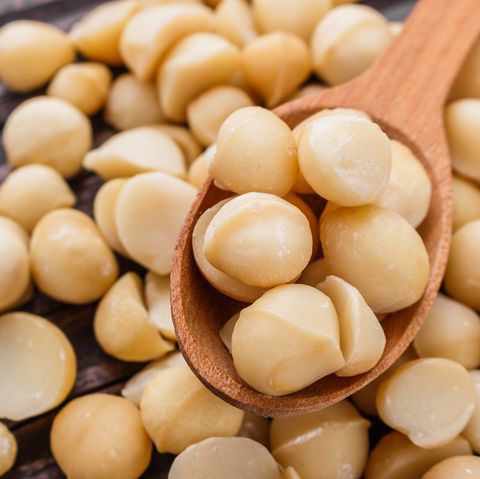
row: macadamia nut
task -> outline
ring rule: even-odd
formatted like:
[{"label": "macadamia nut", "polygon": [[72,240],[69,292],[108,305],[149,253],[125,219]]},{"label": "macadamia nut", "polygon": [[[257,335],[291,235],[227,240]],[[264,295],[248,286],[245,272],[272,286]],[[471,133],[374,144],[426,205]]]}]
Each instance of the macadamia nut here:
[{"label": "macadamia nut", "polygon": [[464,225],[453,234],[447,267],[444,278],[444,286],[447,293],[453,298],[476,310],[480,310],[480,250],[478,246],[480,241],[480,220],[475,220]]},{"label": "macadamia nut", "polygon": [[163,357],[149,363],[141,370],[130,378],[126,383],[121,392],[122,396],[128,399],[139,407],[142,394],[149,382],[156,376],[158,372],[171,367],[188,367],[183,358],[182,354],[178,351],[174,351]]},{"label": "macadamia nut", "polygon": [[298,156],[301,173],[305,179],[319,195],[341,206],[358,206],[370,203],[374,200],[384,191],[387,186],[390,174],[391,156],[390,140],[375,123],[352,115],[345,116],[339,115],[323,115],[305,126],[301,134],[298,146]]},{"label": "macadamia nut", "polygon": [[0,316],[0,417],[17,421],[29,418],[53,409],[63,401],[70,392],[74,384],[76,375],[76,359],[74,350],[69,340],[61,330],[51,322],[39,316],[22,312],[14,312]]},{"label": "macadamia nut", "polygon": [[171,260],[178,235],[189,210],[197,194],[197,190],[191,185],[179,179],[161,172],[153,172],[138,175],[130,179],[123,187],[117,198],[115,220],[120,241],[131,258],[156,273],[162,275],[169,274],[171,270]]},{"label": "macadamia nut", "polygon": [[197,96],[215,86],[225,83],[240,66],[240,53],[238,47],[219,35],[211,33],[195,33],[184,38],[170,49],[159,70],[157,80],[160,102],[165,115],[171,120],[181,122],[186,119],[186,112],[188,104]]},{"label": "macadamia nut", "polygon": [[474,220],[480,219],[480,190],[474,183],[467,180],[456,175],[453,175],[452,181],[453,193],[453,230],[455,231],[467,223]]},{"label": "macadamia nut", "polygon": [[164,340],[155,324],[151,321],[143,299],[143,286],[141,278],[133,272],[129,272],[120,278],[105,295],[100,302],[95,312],[94,327],[95,337],[104,351],[118,359],[126,361],[146,361],[158,358],[173,350],[174,346],[169,342]]},{"label": "macadamia nut", "polygon": [[54,419],[50,437],[52,453],[63,472],[70,478],[121,479],[135,479],[141,476],[150,463],[152,444],[143,427],[138,409],[126,399],[108,394],[95,393],[74,399],[63,408]]},{"label": "macadamia nut", "polygon": [[225,200],[208,209],[201,215],[196,224],[193,232],[192,241],[193,252],[195,260],[200,271],[207,281],[214,287],[227,296],[245,302],[251,303],[260,297],[266,290],[262,288],[248,285],[241,281],[229,276],[216,268],[208,261],[205,255],[205,233],[209,225],[213,218],[223,205],[230,200]]},{"label": "macadamia nut", "polygon": [[324,257],[317,260],[309,264],[303,271],[297,282],[301,284],[309,285],[315,287],[326,279],[327,275],[325,261]]},{"label": "macadamia nut", "polygon": [[44,293],[57,300],[75,304],[84,304],[100,299],[115,281],[118,274],[118,265],[112,252],[103,239],[100,232],[93,221],[85,214],[79,211],[71,209],[59,209],[46,214],[37,224],[33,232],[30,247],[32,271],[36,284]]},{"label": "macadamia nut", "polygon": [[468,369],[473,369],[480,366],[480,319],[474,311],[468,307],[439,293],[426,319],[414,341],[414,347],[420,357],[442,357],[458,362]]},{"label": "macadamia nut", "polygon": [[209,30],[212,19],[212,13],[208,8],[202,5],[190,4],[172,4],[156,6],[136,13],[128,22],[122,34],[120,44],[121,55],[126,65],[140,81],[149,81],[153,79],[162,59],[167,51],[177,42],[184,37],[197,32]]},{"label": "macadamia nut", "polygon": [[475,392],[473,384],[466,369],[458,363],[445,358],[428,358],[414,360],[401,365],[388,377],[381,384],[377,394],[376,403],[380,417],[389,426],[407,435],[412,442],[420,447],[431,448],[438,447],[446,444],[456,437],[466,426],[473,413],[475,405]]},{"label": "macadamia nut", "polygon": [[311,45],[314,68],[317,74],[331,85],[335,85],[350,80],[369,68],[382,53],[388,48],[394,37],[387,20],[378,12],[374,9],[365,5],[345,5],[333,9],[324,16],[318,24],[312,36]]},{"label": "macadamia nut", "polygon": [[11,113],[6,122],[3,133],[3,140],[8,163],[16,167],[33,163],[44,164],[53,168],[66,178],[70,178],[80,171],[83,157],[91,147],[92,139],[92,129],[88,118],[75,107],[60,99],[40,96],[28,100],[22,103]]},{"label": "macadamia nut", "polygon": [[478,156],[478,152],[480,148],[480,140],[478,133],[480,126],[480,99],[466,99],[453,102],[448,105],[445,110],[445,126],[451,154],[453,169],[458,173],[466,177],[477,181],[480,180],[480,161]]},{"label": "macadamia nut", "polygon": [[204,248],[206,259],[216,268],[230,276],[252,286],[268,288],[295,280],[309,262],[312,252],[312,237],[308,221],[303,213],[290,203],[276,196],[263,193],[247,193],[233,199],[221,207],[211,221],[206,230]]},{"label": "macadamia nut", "polygon": [[408,147],[395,140],[391,140],[391,147],[392,154],[391,161],[391,169],[388,183],[384,191],[372,203],[395,211],[406,220],[415,228],[419,226],[425,218],[428,212],[430,204],[432,187],[430,179],[424,167]]},{"label": "macadamia nut", "polygon": [[8,472],[13,466],[15,462],[17,454],[17,443],[15,437],[4,424],[0,423],[0,476],[2,476]]},{"label": "macadamia nut", "polygon": [[471,51],[458,75],[456,80],[450,92],[450,99],[454,100],[464,98],[480,98],[480,42],[478,42]]},{"label": "macadamia nut", "polygon": [[231,86],[219,86],[211,89],[202,94],[189,104],[187,110],[187,114],[189,126],[195,136],[201,144],[208,147],[216,141],[218,132],[223,123],[229,115],[238,109],[255,105],[250,97],[241,89]]},{"label": "macadamia nut", "polygon": [[154,379],[149,382],[141,398],[140,409],[143,423],[149,435],[154,442],[158,451],[179,454],[189,446],[209,437],[224,437],[233,436],[239,431],[244,413],[240,410],[226,403],[205,388],[188,368],[171,367],[158,372]]},{"label": "macadamia nut", "polygon": [[50,96],[62,99],[70,103],[87,115],[92,115],[98,112],[103,106],[107,98],[112,76],[109,70],[105,65],[98,63],[92,63],[84,62],[65,66],[59,70],[48,87],[47,94]]},{"label": "macadamia nut", "polygon": [[394,431],[383,436],[379,442],[373,449],[369,457],[365,474],[365,479],[392,479],[421,478],[422,474],[426,473],[433,465],[447,458],[459,455],[467,455],[471,454],[471,449],[467,440],[460,436],[456,437],[445,445],[428,449],[416,446],[406,436]]},{"label": "macadamia nut", "polygon": [[258,37],[246,45],[242,52],[242,66],[246,81],[260,96],[269,108],[273,107],[279,104],[308,78],[312,68],[310,54],[307,46],[303,40],[297,36],[288,32],[277,31]]},{"label": "macadamia nut", "polygon": [[0,214],[7,216],[18,223],[30,234],[36,223],[46,214],[54,209],[73,206],[75,202],[75,197],[69,186],[58,172],[47,166],[39,164],[31,164],[19,168],[11,172],[0,186]]},{"label": "macadamia nut", "polygon": [[200,189],[202,187],[209,177],[209,170],[210,164],[214,157],[216,153],[216,144],[214,144],[209,147],[201,154],[196,158],[191,163],[187,173],[187,178],[190,183],[196,187]]},{"label": "macadamia nut", "polygon": [[478,370],[468,372],[473,383],[475,390],[475,408],[473,413],[466,427],[462,432],[462,436],[466,438],[469,442],[473,450],[478,454],[480,453],[480,371]]},{"label": "macadamia nut", "polygon": [[338,376],[351,376],[368,371],[378,363],[384,351],[386,340],[383,330],[377,318],[357,289],[350,285],[345,281],[335,276],[328,276],[326,280],[315,286],[322,292],[330,298],[337,313],[340,330],[340,347],[345,360],[345,366],[334,373]]},{"label": "macadamia nut", "polygon": [[344,367],[345,363],[340,347],[338,318],[331,300],[317,289],[306,285],[292,284],[279,286],[268,291],[250,306],[242,310],[233,330],[232,341],[232,354],[235,367],[241,378],[249,385],[262,393],[277,396],[295,392]]},{"label": "macadamia nut", "polygon": [[93,212],[95,221],[107,244],[115,251],[125,256],[128,256],[118,237],[117,228],[115,218],[116,201],[119,193],[128,180],[124,179],[114,179],[107,182],[100,187],[95,196],[93,206]]},{"label": "macadamia nut", "polygon": [[360,415],[352,405],[346,401],[342,401],[318,412],[286,418],[273,418],[270,435],[272,454],[283,467],[293,466],[302,479],[327,479],[347,477],[354,479],[359,479],[362,475],[366,463],[368,451],[368,431],[370,423]]},{"label": "macadamia nut", "polygon": [[113,82],[106,103],[104,117],[105,121],[118,130],[127,130],[132,128],[154,124],[166,120],[161,108],[157,96],[156,86],[152,83],[141,82],[133,74],[125,73],[116,78]]},{"label": "macadamia nut", "polygon": [[428,282],[429,270],[429,258],[425,247],[420,236],[411,225],[394,211],[381,208],[377,206],[369,205],[355,208],[339,208],[324,216],[321,222],[320,233],[323,251],[325,255],[328,273],[338,276],[357,288],[375,313],[389,313],[406,307],[419,300]]},{"label": "macadamia nut", "polygon": [[25,237],[25,232],[15,223],[7,218],[0,217],[0,251],[2,251],[0,258],[0,312],[14,307],[18,305],[28,293],[31,286],[30,261],[28,247],[28,241]]},{"label": "macadamia nut", "polygon": [[319,21],[330,9],[332,5],[331,0],[297,0],[294,4],[288,0],[253,0],[252,4],[255,21],[260,31],[264,33],[280,31],[293,33],[308,42],[313,31],[316,25]]},{"label": "macadamia nut", "polygon": [[480,476],[480,458],[472,456],[455,456],[447,459],[439,463],[429,470],[421,479],[449,479],[453,478],[458,479],[470,479],[473,477]]},{"label": "macadamia nut", "polygon": [[291,131],[288,126],[273,113],[261,107],[247,107],[234,112],[225,120],[218,133],[216,153],[210,165],[210,173],[214,178],[218,186],[237,193],[258,192],[271,193],[283,196],[287,194],[295,183],[298,173],[295,142]]},{"label": "macadamia nut", "polygon": [[170,298],[170,280],[169,276],[160,276],[154,273],[150,272],[146,274],[145,283],[145,295],[150,321],[156,326],[163,336],[171,340],[175,340],[176,338],[172,317]]},{"label": "macadamia nut", "polygon": [[134,0],[120,0],[102,3],[92,10],[78,22],[74,24],[70,33],[70,37],[78,51],[84,56],[89,59],[104,62],[113,65],[122,65],[123,61],[121,56],[119,47],[121,35],[128,21],[139,8],[138,3]]},{"label": "macadamia nut", "polygon": [[42,22],[27,20],[20,20],[6,24],[0,31],[0,78],[10,90],[21,92],[29,92],[46,84],[59,68],[74,61],[75,55],[72,45],[65,33],[56,27]]},{"label": "macadamia nut", "polygon": [[209,438],[190,446],[175,459],[169,473],[169,479],[222,479],[226,478],[233,479],[282,479],[280,468],[268,450],[262,445],[248,438]]},{"label": "macadamia nut", "polygon": [[83,164],[86,169],[96,172],[105,180],[121,177],[128,177],[152,171],[159,171],[183,178],[186,174],[185,160],[181,150],[175,141],[155,126],[145,126],[122,132],[115,135],[98,148],[91,151],[85,156]]},{"label": "macadamia nut", "polygon": [[269,418],[262,417],[245,411],[244,417],[241,428],[237,435],[239,437],[244,437],[252,439],[258,442],[268,448],[269,446],[270,424],[271,422]]},{"label": "macadamia nut", "polygon": [[219,4],[215,11],[214,24],[215,31],[240,47],[242,47],[251,41],[256,38],[257,34],[253,19],[250,4],[245,0],[222,0]]}]

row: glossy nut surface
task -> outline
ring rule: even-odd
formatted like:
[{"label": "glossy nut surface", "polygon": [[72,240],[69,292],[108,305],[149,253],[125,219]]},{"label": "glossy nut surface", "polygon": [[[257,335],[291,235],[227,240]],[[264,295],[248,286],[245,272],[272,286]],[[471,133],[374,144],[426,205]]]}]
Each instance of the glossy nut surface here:
[{"label": "glossy nut surface", "polygon": [[15,462],[17,454],[17,443],[15,437],[4,424],[0,423],[0,445],[1,443],[0,452],[0,476],[6,474],[13,466]]}]

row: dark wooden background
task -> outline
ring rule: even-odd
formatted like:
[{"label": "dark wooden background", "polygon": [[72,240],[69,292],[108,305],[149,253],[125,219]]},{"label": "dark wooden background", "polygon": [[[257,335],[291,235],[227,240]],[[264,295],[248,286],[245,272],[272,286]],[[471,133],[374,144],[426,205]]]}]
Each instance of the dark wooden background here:
[{"label": "dark wooden background", "polygon": [[[135,372],[141,368],[141,364],[121,362],[104,354],[94,339],[92,324],[95,305],[81,306],[73,306],[60,303],[46,297],[37,291],[31,301],[21,309],[44,316],[61,328],[71,341],[77,354],[78,364],[78,372],[75,386],[69,398],[96,391],[118,393],[126,380]],[[50,453],[49,434],[52,420],[57,411],[55,410],[37,417],[15,423],[7,422],[17,439],[19,448],[18,456],[14,469],[4,477],[10,479],[30,478],[45,479],[55,479],[64,477]],[[0,27],[10,21],[20,19],[30,19],[41,20],[56,24],[64,29],[68,29],[72,23],[95,5],[103,2],[99,0],[0,0]],[[92,211],[92,198],[101,184],[100,180],[92,174],[82,173],[69,182],[77,197],[76,207],[91,215]],[[404,19],[415,0],[372,0],[363,2],[381,10],[392,20]],[[28,95],[17,95],[7,92],[0,82],[0,129],[8,116],[17,105],[28,97],[43,93],[38,91]],[[173,456],[154,453],[151,465],[142,478],[166,479]],[[103,123],[99,114],[93,121],[95,136],[95,145],[99,145],[115,132]],[[0,147],[0,182],[8,173],[9,169],[5,162],[4,150]],[[141,271],[139,267],[119,258],[122,270],[132,270]],[[373,436],[377,429],[378,425],[373,430]]]}]

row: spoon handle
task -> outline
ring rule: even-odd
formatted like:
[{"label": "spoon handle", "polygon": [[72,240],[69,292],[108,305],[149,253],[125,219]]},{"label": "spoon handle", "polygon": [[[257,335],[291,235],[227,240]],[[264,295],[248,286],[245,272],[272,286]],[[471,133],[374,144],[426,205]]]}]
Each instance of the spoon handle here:
[{"label": "spoon handle", "polygon": [[350,90],[361,92],[365,95],[363,99],[369,112],[374,116],[378,115],[391,124],[410,130],[408,122],[435,121],[440,123],[434,127],[442,127],[442,109],[452,84],[468,53],[480,35],[480,0],[420,0],[406,22],[403,31],[387,52],[371,69],[348,85]]}]

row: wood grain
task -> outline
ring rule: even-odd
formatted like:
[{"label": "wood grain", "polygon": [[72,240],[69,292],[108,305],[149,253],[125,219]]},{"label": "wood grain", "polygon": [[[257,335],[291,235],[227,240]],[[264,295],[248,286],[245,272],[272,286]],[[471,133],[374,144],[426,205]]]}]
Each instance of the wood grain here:
[{"label": "wood grain", "polygon": [[280,397],[273,397],[257,392],[242,381],[235,370],[231,356],[224,347],[218,333],[222,325],[238,307],[237,303],[226,298],[208,285],[199,272],[193,257],[191,242],[193,228],[201,213],[217,202],[224,195],[210,181],[202,190],[185,224],[175,254],[171,279],[173,316],[179,344],[186,359],[199,378],[213,391],[227,401],[239,407],[264,416],[285,416],[315,411],[347,397],[386,370],[406,349],[423,323],[439,289],[447,261],[451,230],[452,213],[450,160],[443,125],[443,106],[452,83],[465,57],[480,34],[480,15],[471,14],[478,9],[478,0],[463,0],[459,3],[448,0],[420,0],[406,24],[403,32],[382,58],[368,71],[350,82],[295,101],[277,108],[275,112],[292,127],[321,109],[338,107],[355,108],[369,113],[390,137],[408,145],[423,163],[432,181],[432,203],[427,217],[419,229],[430,257],[430,275],[427,287],[420,301],[408,308],[390,315],[382,323],[387,339],[384,353],[378,364],[365,374],[347,378],[331,375],[296,393]]},{"label": "wood grain", "polygon": [[[45,316],[59,326],[69,338],[74,346],[79,360],[77,381],[71,397],[95,391],[118,393],[124,381],[143,365],[118,361],[104,354],[97,344],[93,335],[92,322],[95,305],[83,306],[73,306],[60,303],[48,298],[37,291],[32,299],[23,309]],[[12,428],[19,444],[19,455],[13,470],[4,477],[8,479],[57,479],[65,477],[52,458],[49,446],[49,435],[51,423],[56,411],[52,411],[39,417],[17,423],[8,422]],[[50,0],[42,4],[33,6],[24,10],[10,10],[0,16],[0,26],[10,21],[20,19],[30,19],[47,21],[66,29],[86,11],[102,0]],[[77,197],[77,208],[91,215],[93,196],[102,183],[100,179],[91,174],[83,173],[69,181]],[[18,95],[8,92],[0,82],[0,127],[4,124],[7,117],[14,108],[28,97],[44,93],[40,90],[29,95]],[[412,4],[413,0],[374,0],[366,2],[383,10],[391,19],[400,20]],[[154,453],[150,467],[143,476],[144,478],[166,479],[173,456]],[[95,134],[94,145],[98,145],[115,132],[101,121],[99,116],[92,118]],[[0,182],[4,179],[9,171],[2,148],[0,146]],[[375,422],[372,431],[372,440],[378,438],[386,429],[380,422]],[[133,270],[143,272],[138,266],[119,258],[122,271]],[[2,7],[7,0],[0,0]]]}]

